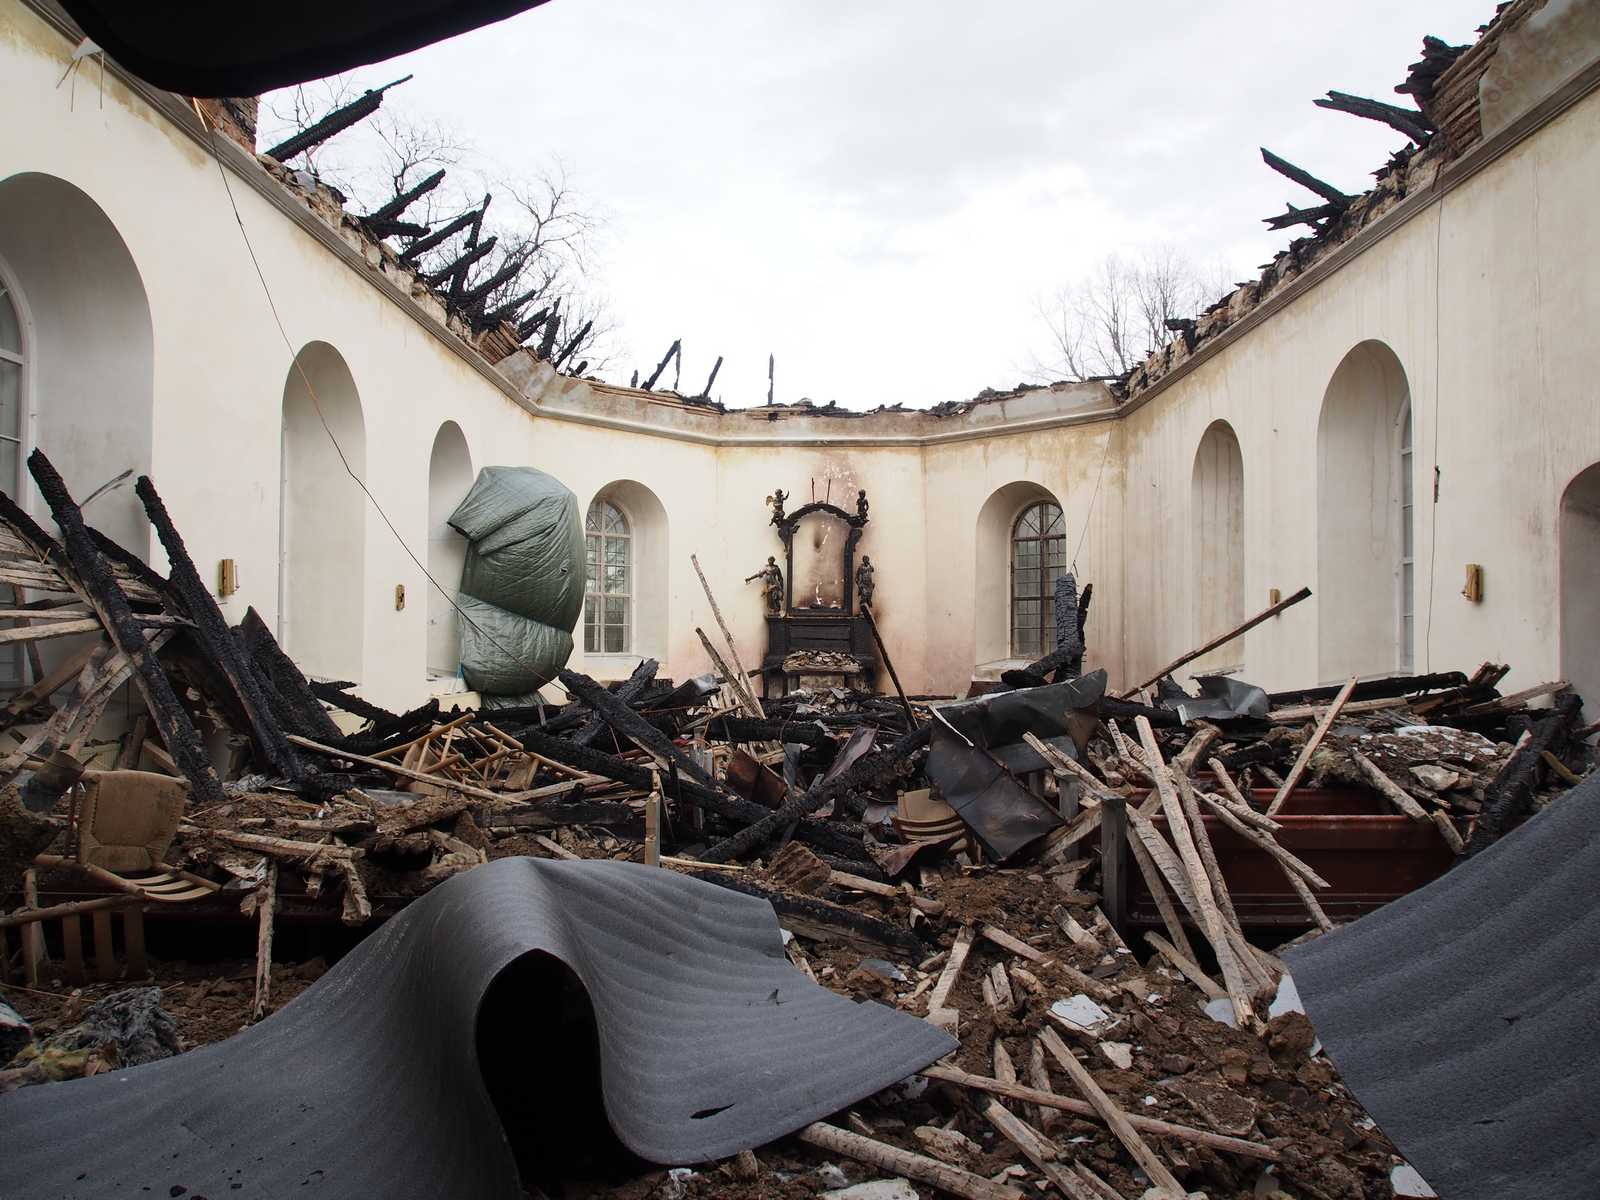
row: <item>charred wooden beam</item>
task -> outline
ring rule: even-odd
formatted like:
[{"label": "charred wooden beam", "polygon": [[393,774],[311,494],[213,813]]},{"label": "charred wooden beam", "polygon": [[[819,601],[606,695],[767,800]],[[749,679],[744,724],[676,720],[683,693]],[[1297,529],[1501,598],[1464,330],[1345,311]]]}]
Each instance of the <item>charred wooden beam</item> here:
[{"label": "charred wooden beam", "polygon": [[1262,219],[1265,225],[1274,230],[1288,228],[1298,224],[1319,228],[1322,222],[1339,216],[1344,210],[1344,206],[1330,203],[1323,205],[1300,209],[1288,204],[1284,214]]},{"label": "charred wooden beam", "polygon": [[[309,686],[313,694],[321,701],[378,725],[409,728],[415,722],[409,719],[414,717],[422,710],[414,710],[410,713],[397,715],[348,692],[349,683],[336,683],[320,681],[311,681]],[[423,707],[429,709],[432,716],[437,716],[439,710],[436,697]],[[339,740],[342,744],[346,739],[341,733]]]},{"label": "charred wooden beam", "polygon": [[584,324],[579,330],[568,342],[553,362],[553,366],[559,370],[566,361],[573,355],[592,328],[594,323],[592,319]]},{"label": "charred wooden beam", "polygon": [[[614,694],[618,702],[631,707],[645,691],[654,679],[659,668],[658,660],[646,658],[635,667],[629,678],[620,685]],[[574,735],[573,740],[577,745],[590,746],[607,727],[606,722],[596,713],[590,717]]]},{"label": "charred wooden beam", "polygon": [[454,219],[425,237],[407,246],[401,257],[402,262],[414,263],[419,256],[441,246],[452,237],[482,221],[482,208],[473,210]]},{"label": "charred wooden beam", "polygon": [[723,862],[749,851],[832,800],[841,799],[850,793],[886,778],[931,742],[932,722],[905,735],[880,752],[864,757],[829,782],[817,781],[806,793],[792,798],[744,829],[711,847],[701,858],[709,862]]},{"label": "charred wooden beam", "polygon": [[147,641],[104,555],[98,549],[64,483],[44,452],[36,448],[28,458],[29,468],[62,533],[65,562],[117,648],[133,664],[135,680],[172,759],[191,785],[191,799],[200,806],[226,802],[221,782],[186,709],[180,703],[162,667],[148,647]]},{"label": "charred wooden beam", "polygon": [[1341,212],[1353,201],[1352,197],[1262,147],[1260,150],[1263,160],[1269,167],[1305,188],[1321,196],[1330,203],[1338,206]]},{"label": "charred wooden beam", "polygon": [[690,868],[689,873],[700,879],[743,894],[768,901],[784,926],[809,939],[843,943],[866,953],[885,954],[907,961],[914,961],[924,954],[925,948],[919,938],[907,928],[849,908],[811,897],[766,888],[746,879],[732,877],[725,871],[707,870],[697,871]]},{"label": "charred wooden beam", "polygon": [[517,337],[519,342],[525,342],[535,332],[544,325],[551,312],[550,306],[537,311],[533,316],[519,321],[517,328]]},{"label": "charred wooden beam", "polygon": [[1528,735],[1517,747],[1486,790],[1481,816],[1468,849],[1468,855],[1476,855],[1508,833],[1526,817],[1531,809],[1535,789],[1545,762],[1544,754],[1563,739],[1576,723],[1582,702],[1576,694],[1568,691],[1559,695],[1550,713],[1535,721],[1529,728]]},{"label": "charred wooden beam", "polygon": [[293,780],[306,772],[274,719],[252,663],[235,640],[219,608],[198,573],[181,536],[149,476],[140,476],[134,487],[169,559],[169,582],[185,614],[195,623],[194,640],[227,681],[249,724],[252,737],[264,759],[272,768]]},{"label": "charred wooden beam", "polygon": [[1422,113],[1416,110],[1336,91],[1330,90],[1325,98],[1317,98],[1312,102],[1317,106],[1384,123],[1421,145],[1426,141],[1433,130],[1433,123]]},{"label": "charred wooden beam", "polygon": [[1470,47],[1466,45],[1452,45],[1436,37],[1429,35],[1423,38],[1422,58],[1409,66],[1406,80],[1395,87],[1395,93],[1411,95],[1419,106],[1425,109],[1431,100],[1437,80]]},{"label": "charred wooden beam", "polygon": [[[1358,682],[1348,698],[1353,701],[1415,695],[1425,692],[1465,686],[1469,681],[1465,674],[1457,671],[1420,675],[1401,675]],[[1268,700],[1273,706],[1300,705],[1332,700],[1344,688],[1342,684],[1268,694]]]},{"label": "charred wooden beam", "polygon": [[671,764],[697,782],[709,787],[714,786],[712,780],[701,765],[686,755],[666,736],[592,678],[568,669],[563,669],[557,674],[562,686],[589,707],[620,735],[630,739],[665,762]]},{"label": "charred wooden beam", "polygon": [[719,355],[716,360],[705,385],[699,394],[699,398],[709,398],[711,389],[720,370],[724,357]]},{"label": "charred wooden beam", "polygon": [[542,284],[531,288],[499,306],[488,314],[486,319],[491,325],[498,324],[503,321],[511,321],[517,318],[518,311],[531,300],[535,298],[543,288]]},{"label": "charred wooden beam", "polygon": [[526,258],[515,258],[508,260],[496,271],[485,280],[463,291],[460,306],[463,311],[469,311],[483,306],[492,292],[514,278],[522,270],[526,263]]},{"label": "charred wooden beam", "polygon": [[428,286],[436,288],[449,281],[453,290],[456,281],[463,276],[465,271],[492,251],[497,243],[497,237],[491,236],[480,244],[466,251],[446,266],[437,271],[423,276],[423,280]]},{"label": "charred wooden beam", "polygon": [[282,727],[314,740],[336,740],[344,736],[321,704],[297,666],[283,651],[268,627],[254,608],[249,607],[238,630],[239,637],[263,679],[269,682],[280,702],[275,710]]},{"label": "charred wooden beam", "polygon": [[558,297],[551,306],[537,354],[541,360],[548,362],[553,354],[561,318],[560,311],[560,298]]},{"label": "charred wooden beam", "polygon": [[368,233],[375,238],[381,239],[393,236],[414,238],[426,235],[429,227],[401,220],[390,220],[379,222],[363,222]]},{"label": "charred wooden beam", "polygon": [[[444,180],[446,173],[444,169],[440,169],[412,188],[399,192],[396,196],[370,213],[358,218],[369,225],[397,221],[409,206],[424,195],[437,188]],[[422,233],[415,236],[425,236],[427,231],[426,227],[422,227]]]},{"label": "charred wooden beam", "polygon": [[706,727],[706,737],[711,740],[740,743],[770,742],[803,744],[817,749],[837,750],[838,744],[832,735],[814,721],[757,720],[748,718],[727,716],[714,719]]},{"label": "charred wooden beam", "polygon": [[650,391],[658,380],[668,364],[681,353],[681,338],[674,340],[666,354],[651,374],[641,386],[643,390]]},{"label": "charred wooden beam", "polygon": [[385,93],[390,89],[410,80],[413,76],[409,75],[377,89],[368,90],[354,101],[333,110],[310,126],[265,151],[268,156],[283,163],[313,148],[370,115],[380,107]]}]

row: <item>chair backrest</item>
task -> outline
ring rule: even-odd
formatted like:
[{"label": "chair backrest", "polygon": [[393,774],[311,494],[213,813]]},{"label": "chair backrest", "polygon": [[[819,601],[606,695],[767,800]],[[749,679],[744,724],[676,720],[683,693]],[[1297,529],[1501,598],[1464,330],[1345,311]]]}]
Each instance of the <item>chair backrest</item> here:
[{"label": "chair backrest", "polygon": [[85,771],[83,778],[84,794],[80,803],[78,825],[82,860],[115,873],[152,869],[164,860],[177,831],[188,794],[188,782],[161,774],[129,770]]}]

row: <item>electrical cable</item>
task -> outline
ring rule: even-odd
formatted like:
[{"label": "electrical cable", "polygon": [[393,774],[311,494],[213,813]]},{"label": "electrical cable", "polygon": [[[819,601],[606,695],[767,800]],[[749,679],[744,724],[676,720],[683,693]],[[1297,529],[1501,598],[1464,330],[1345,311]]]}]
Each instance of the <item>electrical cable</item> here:
[{"label": "electrical cable", "polygon": [[1109,455],[1113,432],[1113,426],[1108,422],[1102,457],[1091,499],[1085,513],[1084,522],[1071,562],[1071,567],[1075,577],[1077,571],[1079,554],[1086,539],[1091,519],[1096,505]]},{"label": "electrical cable", "polygon": [[239,211],[224,167],[212,141],[219,133],[201,118],[208,134],[208,148],[219,173],[230,206],[278,331],[291,357],[292,369],[297,372],[317,413],[318,419],[346,472],[366,497],[409,559],[461,618],[474,632],[512,660],[537,673],[540,669],[501,643],[473,620],[459,604],[454,595],[439,582],[412,550],[364,481],[354,470],[328,422],[313,384],[288,334]]}]

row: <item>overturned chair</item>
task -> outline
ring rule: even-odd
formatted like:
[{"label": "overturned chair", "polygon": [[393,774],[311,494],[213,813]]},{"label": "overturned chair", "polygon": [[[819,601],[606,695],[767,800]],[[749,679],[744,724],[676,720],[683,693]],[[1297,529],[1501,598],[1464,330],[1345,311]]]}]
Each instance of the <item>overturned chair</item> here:
[{"label": "overturned chair", "polygon": [[[59,918],[62,927],[63,975],[68,982],[79,983],[87,979],[81,918],[90,916],[95,976],[102,981],[147,974],[144,929],[144,903],[185,903],[216,893],[220,885],[165,863],[188,797],[188,783],[165,775],[131,770],[83,771],[70,798],[67,855],[41,854],[34,858],[34,867],[68,871],[119,894],[38,909],[36,880],[25,879],[24,895],[30,907],[0,918],[0,943],[8,926],[21,929],[24,974],[32,987],[46,958],[42,922]],[[112,913],[121,912],[123,965],[116,960]],[[0,977],[7,973],[8,946],[0,944]]]}]

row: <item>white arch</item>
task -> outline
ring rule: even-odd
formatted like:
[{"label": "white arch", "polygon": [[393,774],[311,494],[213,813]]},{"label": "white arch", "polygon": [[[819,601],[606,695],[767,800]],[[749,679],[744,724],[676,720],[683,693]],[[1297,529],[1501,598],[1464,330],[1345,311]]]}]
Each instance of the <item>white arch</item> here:
[{"label": "white arch", "polygon": [[[1218,419],[1209,425],[1197,446],[1191,480],[1191,541],[1193,564],[1190,576],[1195,588],[1193,642],[1196,646],[1241,623],[1244,618],[1244,502],[1242,454],[1237,436],[1228,421]],[[1187,669],[1191,675],[1244,666],[1245,639],[1238,638],[1198,660]]]},{"label": "white arch", "polygon": [[472,459],[464,433],[454,421],[444,421],[436,432],[430,455],[428,486],[428,530],[426,563],[429,576],[450,594],[446,595],[431,583],[427,585],[427,668],[430,676],[455,676],[460,670],[460,619],[452,602],[458,591],[467,548],[466,539],[448,524],[448,519],[474,482]]},{"label": "white arch", "polygon": [[[665,659],[668,647],[670,597],[669,574],[670,526],[665,508],[654,490],[635,480],[618,478],[597,489],[584,511],[596,500],[604,500],[616,506],[624,515],[629,525],[632,575],[629,657]],[[576,636],[583,645],[581,625]]]},{"label": "white arch", "polygon": [[[76,496],[84,497],[126,469],[149,474],[152,465],[154,364],[152,319],[144,284],[125,242],[100,206],[76,186],[52,175],[30,172],[0,178],[0,272],[11,289],[25,327],[27,368],[24,376],[22,445],[43,448]],[[148,556],[151,530],[132,488],[123,487],[101,495],[86,515],[96,527],[141,557]],[[38,513],[43,509],[31,484],[19,476],[20,503]]]},{"label": "white arch", "polygon": [[1562,494],[1559,530],[1560,673],[1583,699],[1585,720],[1600,718],[1600,463],[1594,463],[1572,479]]},{"label": "white arch", "polygon": [[326,342],[310,342],[298,354],[288,373],[283,396],[282,489],[280,512],[280,636],[286,649],[309,675],[361,682],[364,664],[365,550],[365,496],[344,465],[359,476],[365,476],[365,430],[361,403],[352,374],[340,353]]},{"label": "white arch", "polygon": [[1046,487],[1031,481],[1014,481],[998,488],[989,496],[979,511],[976,524],[975,551],[974,658],[978,667],[1011,659],[1010,597],[1012,528],[1017,518],[1030,504],[1045,500],[1061,506],[1059,498]]},{"label": "white arch", "polygon": [[1404,368],[1390,347],[1372,339],[1354,347],[1339,364],[1326,390],[1319,419],[1317,492],[1319,673],[1324,680],[1386,673],[1412,666],[1403,656],[1403,616],[1415,610],[1415,595],[1402,568],[1402,553],[1408,538],[1402,527],[1402,500],[1410,482],[1401,475],[1402,428],[1409,419],[1409,388]]}]

